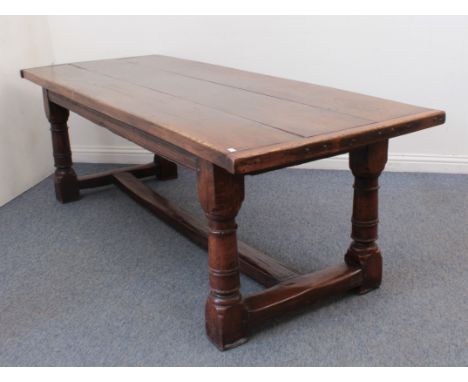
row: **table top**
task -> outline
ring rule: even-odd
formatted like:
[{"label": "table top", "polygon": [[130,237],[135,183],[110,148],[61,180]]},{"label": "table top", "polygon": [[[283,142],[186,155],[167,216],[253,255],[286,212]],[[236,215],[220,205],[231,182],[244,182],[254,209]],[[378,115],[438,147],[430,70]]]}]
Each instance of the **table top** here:
[{"label": "table top", "polygon": [[154,55],[139,57],[103,60],[51,66],[22,70],[22,76],[59,95],[79,104],[108,116],[183,149],[196,156],[210,161],[234,173],[248,173],[269,170],[345,152],[357,147],[440,124],[446,120],[444,112],[322,86],[193,61],[164,56]]}]

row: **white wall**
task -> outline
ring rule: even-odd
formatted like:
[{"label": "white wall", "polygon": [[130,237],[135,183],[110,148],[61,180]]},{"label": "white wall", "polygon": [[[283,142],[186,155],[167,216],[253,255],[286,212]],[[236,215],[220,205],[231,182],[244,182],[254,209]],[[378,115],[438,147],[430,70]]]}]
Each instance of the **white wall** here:
[{"label": "white wall", "polygon": [[50,65],[52,61],[52,49],[48,26],[47,17],[28,17],[24,16],[14,17],[0,17],[0,51],[2,55],[0,63],[0,206],[46,177],[52,172],[51,147],[47,121],[44,115],[41,98],[41,91],[37,86],[33,86],[20,78],[19,70],[23,68],[45,65]]},{"label": "white wall", "polygon": [[[391,140],[389,170],[468,172],[468,96],[468,17],[377,17],[373,16],[351,17],[330,16],[290,17],[218,17],[165,17],[49,17],[56,62],[65,62],[158,53],[203,61],[341,88],[428,107],[442,109],[447,112],[447,125]],[[132,145],[82,120],[74,121],[72,140],[76,160],[139,161],[148,159],[137,156],[141,152]],[[314,167],[331,168],[346,168],[346,161],[341,158],[315,162]]]}]

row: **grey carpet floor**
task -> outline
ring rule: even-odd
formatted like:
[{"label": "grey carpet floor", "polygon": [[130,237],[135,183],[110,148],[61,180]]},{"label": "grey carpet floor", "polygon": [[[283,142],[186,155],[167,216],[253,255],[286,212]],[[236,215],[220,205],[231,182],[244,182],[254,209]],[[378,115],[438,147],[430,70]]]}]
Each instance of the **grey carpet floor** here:
[{"label": "grey carpet floor", "polygon": [[[385,173],[381,178],[381,221],[379,242],[384,256],[384,281],[380,289],[364,296],[349,295],[274,321],[252,333],[251,340],[242,346],[223,353],[215,349],[205,337],[203,307],[208,288],[206,254],[115,188],[109,187],[84,192],[80,202],[61,205],[54,200],[51,179],[47,179],[0,209],[0,366],[273,366],[426,366],[468,365],[468,176],[452,175]],[[280,170],[279,171],[246,179],[246,199],[238,218],[240,238],[298,270],[313,271],[341,262],[349,241],[353,177],[346,171]],[[151,186],[194,213],[201,214],[195,192],[194,173],[181,170],[179,179],[160,183],[150,182]],[[88,173],[112,167],[108,165],[76,165],[77,173]],[[261,289],[254,282],[242,277],[242,292],[247,294]]]}]

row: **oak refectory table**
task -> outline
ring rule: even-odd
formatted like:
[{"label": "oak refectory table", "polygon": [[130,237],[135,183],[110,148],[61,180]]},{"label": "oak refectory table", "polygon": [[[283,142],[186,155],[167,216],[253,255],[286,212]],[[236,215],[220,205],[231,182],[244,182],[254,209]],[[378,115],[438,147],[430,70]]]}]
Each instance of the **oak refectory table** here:
[{"label": "oak refectory table", "polygon": [[[220,349],[227,349],[245,342],[250,327],[278,315],[304,306],[325,297],[348,291],[364,293],[380,286],[382,271],[381,253],[376,243],[378,218],[378,178],[387,162],[388,139],[444,123],[446,116],[443,112],[326,87],[177,58],[155,55],[50,66],[23,70],[22,76],[42,87],[46,116],[50,122],[56,171],[54,177],[56,198],[63,203],[79,199],[81,189],[115,184],[162,219],[201,246],[208,247],[210,288],[205,311],[207,336]],[[343,264],[313,273],[301,275],[236,238],[236,217],[244,197],[244,177],[336,155],[349,152],[349,164],[355,179],[351,242]],[[153,163],[80,177],[73,170],[67,123],[69,110],[155,153]],[[197,171],[199,200],[208,220],[207,225],[173,205],[137,179],[154,176],[161,181],[177,177],[177,164]],[[239,271],[244,273],[266,287],[264,291],[244,298],[240,292]]]}]

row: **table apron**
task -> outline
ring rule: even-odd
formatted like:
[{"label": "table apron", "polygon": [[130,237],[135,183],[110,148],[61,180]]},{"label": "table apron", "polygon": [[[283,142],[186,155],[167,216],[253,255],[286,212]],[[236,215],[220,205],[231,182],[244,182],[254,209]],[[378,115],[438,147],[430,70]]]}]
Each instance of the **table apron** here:
[{"label": "table apron", "polygon": [[65,97],[49,91],[48,96],[51,101],[73,112],[98,125],[106,128],[112,132],[152,152],[162,156],[171,161],[190,169],[196,169],[198,161],[197,157],[181,148],[171,144],[144,132],[132,126],[108,116],[95,110],[89,108],[72,101]]}]

